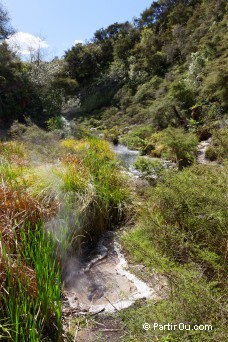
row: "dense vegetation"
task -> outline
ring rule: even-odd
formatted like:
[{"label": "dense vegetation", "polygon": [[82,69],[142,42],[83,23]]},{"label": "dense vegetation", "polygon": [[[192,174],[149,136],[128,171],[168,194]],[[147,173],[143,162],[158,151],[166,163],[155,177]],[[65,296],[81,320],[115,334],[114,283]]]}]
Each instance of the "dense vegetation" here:
[{"label": "dense vegetation", "polygon": [[213,119],[223,116],[227,109],[227,75],[226,42],[227,34],[225,24],[226,1],[170,1],[156,1],[136,19],[132,23],[114,24],[106,28],[96,31],[90,43],[76,45],[66,52],[65,59],[67,63],[66,67],[70,77],[78,83],[78,95],[80,102],[77,115],[93,115],[94,119],[93,124],[107,128],[112,128],[116,124],[119,130],[122,125],[137,124],[151,124],[154,129],[163,129],[169,125],[187,127],[191,126],[197,127],[201,136],[204,126],[209,126]]},{"label": "dense vegetation", "polygon": [[[105,129],[117,125],[120,132],[125,125],[149,123],[155,129],[162,129],[170,125],[196,129],[202,139],[213,126],[213,120],[223,117],[227,109],[227,58],[226,43],[227,39],[226,22],[226,1],[220,0],[200,1],[168,0],[155,2],[131,23],[116,23],[96,31],[92,39],[84,44],[77,44],[67,51],[63,60],[54,59],[50,62],[41,61],[39,55],[30,59],[32,63],[21,63],[5,44],[1,44],[1,60],[0,64],[1,84],[1,121],[6,123],[16,119],[23,121],[23,117],[31,117],[33,121],[44,126],[48,118],[59,115],[61,106],[75,119],[90,117],[90,124]],[[8,29],[9,21],[2,8],[5,21],[0,24],[5,37],[11,33]]]},{"label": "dense vegetation", "polygon": [[[12,140],[0,142],[0,283],[0,338],[16,341],[39,341],[43,339],[61,340],[61,280],[64,257],[78,250],[86,240],[95,240],[105,231],[116,225],[133,212],[132,197],[133,188],[127,176],[123,174],[107,142],[93,137],[94,131],[116,143],[120,141],[130,148],[140,150],[141,155],[135,163],[135,167],[142,172],[148,182],[146,187],[134,194],[141,207],[135,210],[136,224],[121,237],[129,259],[145,266],[143,276],[147,280],[156,272],[162,274],[170,285],[167,298],[157,302],[141,303],[118,314],[127,330],[126,341],[150,340],[171,341],[225,341],[225,306],[227,250],[227,161],[228,151],[227,116],[227,31],[226,22],[227,3],[223,0],[157,0],[132,22],[116,23],[96,31],[92,39],[84,44],[77,44],[69,49],[62,60],[42,61],[39,55],[24,63],[9,48],[5,40],[13,32],[7,12],[0,3],[0,127]],[[213,324],[213,332],[195,331],[142,331],[143,322]],[[198,143],[211,138],[205,154],[209,165],[197,164]],[[71,120],[71,131],[64,129],[62,115]],[[173,168],[164,167],[163,159],[168,159]]]},{"label": "dense vegetation", "polygon": [[[0,168],[1,176],[0,197],[1,201],[0,230],[1,251],[0,258],[0,277],[1,281],[0,294],[0,337],[16,341],[39,341],[44,338],[48,338],[54,341],[61,340],[61,292],[65,261],[69,256],[76,255],[83,242],[94,241],[105,231],[125,218],[131,195],[128,179],[118,172],[119,167],[107,142],[94,139],[90,139],[78,141],[71,139],[59,141],[58,137],[53,134],[49,135],[38,128],[33,126],[27,128],[23,135],[17,138],[21,141],[5,142],[0,144],[1,161]],[[54,159],[59,158],[59,164],[50,163],[49,148]],[[45,158],[44,151],[49,157],[49,165],[44,164]],[[35,153],[36,163],[31,159]],[[57,148],[53,155],[53,147]]]},{"label": "dense vegetation", "polygon": [[[130,332],[126,339],[127,341],[140,340],[146,341],[158,338],[170,341],[223,341],[225,337],[226,311],[226,294],[227,254],[227,166],[223,168],[218,166],[196,165],[179,172],[175,171],[163,172],[156,187],[151,188],[136,228],[128,232],[123,238],[123,242],[134,261],[145,265],[144,276],[151,278],[154,268],[167,277],[171,293],[168,298],[155,304],[153,302],[143,307],[138,306],[133,310],[129,310],[121,315]],[[147,333],[139,328],[145,321],[152,325],[156,322],[163,324],[169,322],[175,324],[183,323],[192,325],[197,324],[210,324],[214,327],[212,332],[204,331],[155,331],[151,329]],[[140,316],[140,325],[138,322]]]}]

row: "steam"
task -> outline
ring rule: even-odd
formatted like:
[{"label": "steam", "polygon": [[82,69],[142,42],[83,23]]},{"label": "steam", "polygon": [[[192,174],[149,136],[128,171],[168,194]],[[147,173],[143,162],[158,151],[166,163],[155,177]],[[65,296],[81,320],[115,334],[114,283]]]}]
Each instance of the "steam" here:
[{"label": "steam", "polygon": [[62,196],[61,203],[57,216],[46,223],[45,226],[46,230],[49,232],[56,243],[57,247],[57,254],[59,259],[61,263],[61,273],[63,282],[66,287],[73,283],[73,279],[77,279],[77,277],[82,271],[82,264],[80,260],[82,255],[82,237],[80,230],[81,224],[81,220],[80,203],[78,202],[76,196],[73,200],[72,196],[66,195]]}]

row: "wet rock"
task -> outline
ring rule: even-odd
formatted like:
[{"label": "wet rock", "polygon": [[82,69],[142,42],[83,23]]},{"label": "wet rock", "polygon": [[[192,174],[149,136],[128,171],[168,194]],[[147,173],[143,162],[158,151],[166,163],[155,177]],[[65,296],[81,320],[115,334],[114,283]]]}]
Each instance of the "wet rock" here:
[{"label": "wet rock", "polygon": [[[143,298],[158,298],[158,296],[153,289],[128,270],[128,264],[121,251],[121,247],[113,238],[113,232],[111,235],[107,234],[100,242],[100,246],[98,250],[106,250],[108,256],[102,260],[93,255],[93,257],[96,262],[92,262],[89,271],[79,276],[77,275],[71,282],[71,288],[65,292],[65,297],[69,300],[65,308],[69,311],[69,306],[74,309],[80,311],[84,309],[91,313],[101,312],[99,310],[104,310],[106,312],[114,312],[130,306],[138,299]],[[106,247],[106,249],[102,248],[101,243]],[[64,299],[64,306],[66,302]]]},{"label": "wet rock", "polygon": [[216,164],[216,162],[212,162],[209,160],[205,158],[205,155],[207,148],[211,146],[212,140],[211,138],[207,139],[209,140],[203,141],[198,145],[198,151],[197,162],[201,164]]},{"label": "wet rock", "polygon": [[87,297],[91,301],[99,299],[104,296],[104,292],[105,290],[104,286],[103,286],[99,284],[92,284],[88,289],[89,293]]}]

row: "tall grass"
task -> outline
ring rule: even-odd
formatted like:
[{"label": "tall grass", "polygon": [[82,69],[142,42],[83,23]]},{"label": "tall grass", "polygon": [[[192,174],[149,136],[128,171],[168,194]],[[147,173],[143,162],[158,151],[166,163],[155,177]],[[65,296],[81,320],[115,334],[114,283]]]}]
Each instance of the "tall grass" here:
[{"label": "tall grass", "polygon": [[45,232],[41,222],[54,214],[56,205],[55,201],[44,200],[43,196],[34,196],[29,190],[29,185],[26,180],[28,171],[27,163],[22,145],[14,142],[0,144],[1,159],[0,166],[1,174],[0,197],[1,206],[0,219],[0,338],[4,340],[19,341],[39,341],[43,338],[48,337],[52,340],[57,341],[61,338],[61,311],[60,288],[60,271],[54,253],[54,244],[49,236]]},{"label": "tall grass", "polygon": [[126,176],[121,173],[120,168],[108,143],[102,140],[90,138],[82,141],[65,140],[62,144],[66,149],[66,155],[61,159],[64,167],[60,170],[59,175],[63,181],[63,190],[67,192],[73,192],[80,204],[81,212],[79,213],[81,225],[81,230],[86,234],[88,233],[93,238],[100,236],[103,232],[110,228],[120,220],[124,218],[124,213],[127,209],[130,203],[130,195],[131,193],[129,181]]},{"label": "tall grass", "polygon": [[80,141],[64,140],[61,145],[57,142],[55,147],[61,155],[57,162],[48,165],[41,163],[35,167],[30,164],[24,152],[23,145],[15,142],[0,145],[1,160],[0,165],[1,176],[0,195],[1,206],[0,219],[0,302],[1,306],[0,315],[0,336],[16,342],[39,341],[45,338],[55,341],[61,340],[61,305],[60,294],[61,284],[60,275],[64,266],[64,258],[68,252],[76,254],[81,243],[89,239],[96,240],[101,234],[124,218],[125,213],[130,203],[131,190],[127,177],[122,174],[108,143],[95,139],[88,139]]},{"label": "tall grass", "polygon": [[50,336],[55,341],[60,340],[61,332],[61,311],[60,288],[60,274],[59,267],[53,254],[54,247],[51,239],[44,231],[42,225],[37,225],[34,231],[28,227],[27,231],[23,230],[20,231],[20,239],[19,252],[16,260],[12,257],[4,249],[3,256],[5,263],[5,270],[7,278],[5,282],[2,304],[5,318],[7,317],[7,322],[11,328],[10,331],[11,339],[16,342],[19,341],[40,341],[42,337]]}]

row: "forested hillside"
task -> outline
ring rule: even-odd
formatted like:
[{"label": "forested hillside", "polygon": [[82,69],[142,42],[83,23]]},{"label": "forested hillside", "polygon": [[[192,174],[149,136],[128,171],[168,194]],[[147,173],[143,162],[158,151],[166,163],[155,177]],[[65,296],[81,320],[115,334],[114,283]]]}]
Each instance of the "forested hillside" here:
[{"label": "forested hillside", "polygon": [[226,1],[180,1],[156,1],[131,23],[116,23],[104,29],[97,30],[89,43],[76,45],[66,52],[65,59],[69,76],[78,83],[78,94],[81,104],[79,112],[83,115],[94,113],[95,117],[103,119],[106,127],[110,126],[109,120],[110,116],[116,125],[127,124],[151,123],[155,129],[164,129],[170,124],[177,126],[186,126],[191,118],[202,123],[217,116],[223,116],[227,108],[227,60]]},{"label": "forested hillside", "polygon": [[[84,327],[98,330],[97,340],[103,324],[103,333],[113,333],[117,341],[225,341],[227,273],[227,218],[228,98],[227,0],[157,0],[130,22],[114,23],[107,27],[98,29],[90,40],[69,47],[62,59],[56,57],[51,61],[42,60],[40,52],[31,55],[29,61],[23,61],[6,44],[13,31],[7,11],[0,2],[0,277],[0,339],[14,341],[73,341]],[[85,246],[95,244],[103,234],[111,229],[115,231],[122,228],[117,235],[134,273],[152,287],[159,284],[166,289],[158,300],[139,300],[131,307],[101,319],[73,313],[67,330],[63,312],[64,274],[67,260],[81,253]],[[125,145],[139,155],[132,166],[137,175],[121,166],[110,143]],[[146,329],[141,328],[146,324],[187,324],[191,329],[174,331]],[[194,330],[193,325],[213,325],[212,331]],[[106,326],[106,319],[115,321],[114,329]],[[58,223],[64,225],[64,234],[57,229]],[[73,324],[77,326],[76,333],[69,330]]]},{"label": "forested hillside", "polygon": [[[200,122],[201,126],[216,118],[222,118],[227,110],[227,60],[226,1],[220,0],[201,1],[197,0],[156,1],[137,18],[131,22],[115,23],[107,27],[97,30],[91,40],[83,44],[77,44],[66,52],[63,60],[54,60],[50,62],[41,61],[38,55],[29,63],[22,63],[9,50],[5,44],[1,44],[1,119],[3,123],[9,123],[16,118],[23,122],[23,116],[30,116],[33,121],[42,125],[51,117],[59,114],[62,106],[71,103],[71,118],[93,117],[95,121],[90,124],[105,128],[127,125],[149,123],[157,130],[165,128],[169,125],[186,127],[190,123]],[[1,23],[2,39],[11,33],[7,13],[2,9],[1,16],[5,18]]]}]

